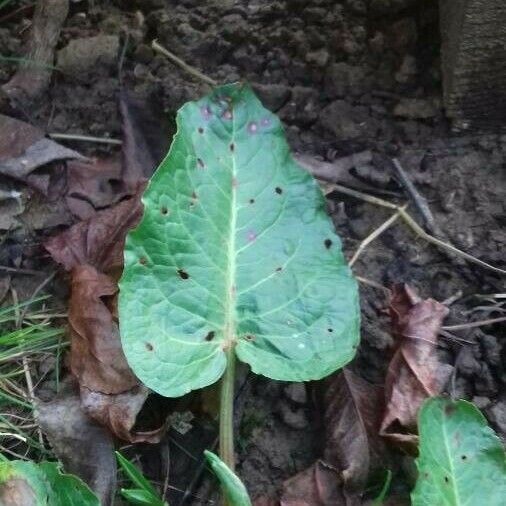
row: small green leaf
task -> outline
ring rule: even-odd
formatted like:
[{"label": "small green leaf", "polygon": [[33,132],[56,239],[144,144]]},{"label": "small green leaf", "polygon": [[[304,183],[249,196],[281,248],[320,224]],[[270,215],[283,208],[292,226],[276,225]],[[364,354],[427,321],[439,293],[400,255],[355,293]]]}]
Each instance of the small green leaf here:
[{"label": "small green leaf", "polygon": [[392,478],[392,471],[388,468],[386,477],[384,483],[380,492],[376,498],[372,501],[372,505],[370,506],[381,506],[383,503],[389,490]]},{"label": "small green leaf", "polygon": [[247,491],[244,485],[237,475],[215,454],[205,449],[204,454],[213,471],[218,478],[222,486],[223,492],[229,504],[236,506],[251,506],[252,504]]},{"label": "small green leaf", "polygon": [[123,470],[127,475],[132,482],[138,487],[150,493],[155,496],[159,495],[157,491],[153,486],[144,476],[136,466],[127,459],[120,453],[117,451],[115,452],[117,460]]},{"label": "small green leaf", "polygon": [[463,400],[455,401],[436,397],[426,400],[419,413],[420,448],[417,463],[419,474],[415,489],[412,493],[412,506],[476,506],[480,505],[501,506],[506,502],[506,455],[501,441],[487,424],[483,414],[472,404]]},{"label": "small green leaf", "polygon": [[49,505],[52,506],[99,506],[100,504],[98,499],[85,483],[81,479],[74,475],[61,473],[57,464],[53,462],[43,462],[39,464],[40,469],[44,472],[49,482],[50,486]]},{"label": "small green leaf", "polygon": [[121,494],[129,503],[140,506],[169,506],[161,500],[156,496],[145,490],[141,489],[121,489]]},{"label": "small green leaf", "polygon": [[144,216],[138,227],[128,235],[125,248],[125,267],[120,283],[119,310],[122,345],[129,364],[137,376],[149,387],[165,396],[176,397],[213,383],[222,376],[226,365],[226,349],[233,347],[239,359],[249,364],[254,372],[277,380],[300,381],[321,379],[353,359],[359,339],[359,314],[357,285],[342,255],[341,243],[325,210],[325,200],[315,179],[292,159],[279,119],[263,107],[248,85],[222,85],[200,100],[183,105],[176,118],[178,129],[169,152],[150,182],[143,196]]},{"label": "small green leaf", "polygon": [[37,465],[33,462],[25,461],[11,461],[0,463],[0,504],[14,506],[100,506],[98,499],[85,483],[76,476],[61,473],[57,464],[52,462],[43,462]]}]

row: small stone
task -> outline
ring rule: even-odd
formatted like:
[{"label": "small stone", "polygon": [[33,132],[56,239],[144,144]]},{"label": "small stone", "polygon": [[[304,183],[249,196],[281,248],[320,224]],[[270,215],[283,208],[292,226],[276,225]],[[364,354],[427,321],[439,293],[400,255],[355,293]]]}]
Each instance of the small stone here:
[{"label": "small stone", "polygon": [[323,109],[320,114],[320,121],[322,126],[327,130],[335,135],[338,141],[349,140],[355,139],[361,136],[373,137],[377,134],[378,126],[377,121],[370,116],[369,108],[362,106],[353,106],[343,100],[336,100]]},{"label": "small stone", "polygon": [[313,64],[319,67],[324,67],[327,63],[329,59],[329,52],[325,49],[320,49],[320,50],[309,52],[306,54],[305,58],[308,63]]},{"label": "small stone", "polygon": [[502,400],[487,410],[490,419],[496,426],[502,437],[506,437],[506,401]]},{"label": "small stone", "polygon": [[479,409],[484,409],[490,406],[491,402],[489,398],[488,397],[480,396],[474,396],[472,400],[473,404]]},{"label": "small stone", "polygon": [[427,119],[435,117],[438,113],[438,110],[432,101],[427,99],[409,98],[404,98],[395,107],[393,112],[395,116],[412,119]]},{"label": "small stone", "polygon": [[343,62],[330,65],[325,74],[324,81],[324,91],[326,95],[332,98],[343,97],[349,94],[355,96],[361,95],[369,90],[370,86],[370,81],[366,77],[365,67],[353,66]]},{"label": "small stone", "polygon": [[279,409],[279,413],[283,422],[290,427],[297,430],[301,430],[307,427],[309,423],[303,408],[300,408],[293,410],[285,403],[281,403]]},{"label": "small stone", "polygon": [[57,58],[57,64],[59,68],[66,76],[79,80],[87,79],[88,72],[96,70],[97,66],[111,67],[116,64],[119,47],[119,38],[115,35],[98,35],[93,37],[74,39],[70,41],[68,45],[58,51]]},{"label": "small stone", "polygon": [[289,383],[284,389],[284,394],[286,398],[296,404],[302,405],[307,403],[307,397],[306,388],[304,383]]},{"label": "small stone", "polygon": [[411,55],[406,55],[403,60],[398,70],[395,75],[395,80],[400,83],[405,84],[417,74],[417,66],[415,57]]},{"label": "small stone", "polygon": [[291,94],[290,88],[286,85],[274,83],[270,84],[262,84],[258,83],[253,85],[253,88],[267,109],[275,112],[285,105]]}]

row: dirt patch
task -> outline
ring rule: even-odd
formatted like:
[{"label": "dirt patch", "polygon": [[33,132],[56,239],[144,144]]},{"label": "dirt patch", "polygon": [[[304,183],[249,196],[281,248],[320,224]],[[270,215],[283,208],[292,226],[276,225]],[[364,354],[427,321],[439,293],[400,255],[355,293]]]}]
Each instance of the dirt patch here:
[{"label": "dirt patch", "polygon": [[[104,1],[74,2],[58,43],[57,71],[47,94],[29,109],[17,109],[16,114],[47,132],[118,138],[122,134],[118,104],[118,63],[124,47],[123,82],[140,100],[165,116],[170,131],[175,112],[184,102],[202,94],[206,87],[150,49],[152,38],[220,83],[245,79],[252,83],[267,107],[277,112],[284,123],[293,150],[332,159],[367,149],[373,153],[373,162],[354,168],[359,180],[405,198],[384,157],[396,156],[426,199],[441,230],[454,245],[487,262],[504,267],[506,199],[505,136],[489,134],[453,136],[442,112],[437,1],[418,2],[409,0],[285,1],[260,2],[148,0]],[[251,376],[238,401],[239,472],[252,494],[276,495],[282,481],[309,466],[320,453],[320,426],[314,401],[302,385],[289,385]],[[424,296],[443,301],[459,294],[445,323],[451,325],[500,316],[505,308],[495,300],[478,296],[505,291],[498,275],[445,254],[416,236],[400,223],[389,229],[365,251],[353,268],[357,274],[384,286],[407,281]],[[497,430],[506,437],[506,412],[503,328],[495,325],[451,332],[441,343],[440,358],[456,367],[447,391],[475,402],[484,410]],[[381,384],[394,346],[383,310],[387,302],[382,291],[362,285],[362,342],[356,364],[363,377]],[[2,232],[1,264],[48,269],[47,260],[39,246],[42,239],[68,223],[55,201],[43,210],[49,216],[35,227],[31,199],[17,229]],[[327,203],[349,258],[360,242],[391,215],[385,210],[335,192],[330,194]],[[0,30],[0,43],[6,56],[20,53],[28,16],[21,14],[10,18]],[[70,141],[68,145],[91,157],[116,151],[115,146]],[[14,61],[0,70],[2,83],[16,70]],[[26,187],[2,180],[1,187],[26,192]],[[186,504],[208,504],[194,497]],[[202,498],[207,485],[193,493]],[[175,505],[183,495],[173,490]],[[410,210],[420,223],[422,216]],[[152,475],[162,479],[157,468]]]}]

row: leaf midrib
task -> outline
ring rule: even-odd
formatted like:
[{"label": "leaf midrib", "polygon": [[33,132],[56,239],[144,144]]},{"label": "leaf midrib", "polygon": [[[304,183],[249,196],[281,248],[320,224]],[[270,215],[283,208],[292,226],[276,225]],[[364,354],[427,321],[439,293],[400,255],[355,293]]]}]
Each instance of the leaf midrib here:
[{"label": "leaf midrib", "polygon": [[226,297],[223,341],[222,345],[224,350],[231,348],[234,344],[235,338],[234,306],[235,302],[234,291],[236,264],[236,248],[235,244],[237,221],[237,191],[235,181],[237,182],[237,169],[235,151],[235,114],[232,107],[232,134],[229,146],[233,144],[234,148],[231,152],[231,158],[232,164],[231,168],[230,181],[231,194],[230,203],[230,221],[228,245],[227,258],[227,280],[226,287],[227,293]]}]

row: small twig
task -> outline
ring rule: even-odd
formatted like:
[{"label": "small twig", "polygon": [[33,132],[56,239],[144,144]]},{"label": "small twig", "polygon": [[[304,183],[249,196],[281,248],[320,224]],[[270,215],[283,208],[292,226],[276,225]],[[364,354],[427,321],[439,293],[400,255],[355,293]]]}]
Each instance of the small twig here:
[{"label": "small twig", "polygon": [[51,273],[36,287],[31,296],[28,302],[24,307],[20,314],[20,325],[25,317],[30,305],[43,288],[55,277],[57,272],[56,270]]},{"label": "small twig", "polygon": [[175,64],[185,71],[192,75],[198,79],[213,87],[219,83],[211,78],[207,76],[197,69],[195,67],[191,66],[162,46],[161,46],[156,39],[152,41],[152,48],[156,51],[162,54],[171,60]]},{"label": "small twig", "polygon": [[[378,237],[393,224],[401,216],[399,211],[394,214],[377,228],[360,243],[358,247],[353,256],[349,262],[349,266],[352,267],[360,255],[368,245]],[[406,205],[402,207],[404,210],[407,206]]]},{"label": "small twig", "polygon": [[442,302],[443,305],[448,306],[452,305],[452,304],[458,300],[463,296],[463,292],[462,290],[458,290],[457,292],[446,299]]},{"label": "small twig", "polygon": [[367,278],[366,278],[359,276],[355,276],[355,277],[359,282],[372,287],[380,290],[384,292],[388,295],[392,294],[391,293],[391,290],[385,286],[381,285],[381,284]]},{"label": "small twig", "polygon": [[460,338],[447,331],[442,328],[439,330],[439,334],[444,337],[451,341],[455,342],[459,344],[469,344],[474,345],[478,344],[476,342]]},{"label": "small twig", "polygon": [[506,317],[499,317],[495,318],[460,324],[440,327],[444,330],[450,331],[461,330],[485,326],[506,321]]},{"label": "small twig", "polygon": [[77,134],[53,133],[48,134],[52,139],[71,140],[87,142],[100,143],[118,145],[122,145],[122,140],[113,138],[98,137],[81,135]]},{"label": "small twig", "polygon": [[10,272],[18,274],[35,275],[40,275],[42,271],[38,271],[30,269],[11,267],[0,265],[0,271]]},{"label": "small twig", "polygon": [[427,233],[423,229],[403,208],[383,199],[370,195],[337,184],[333,184],[333,189],[356,198],[379,206],[397,210],[407,225],[418,235],[422,238],[438,247],[451,252],[456,255],[461,257],[471,262],[498,273],[506,274],[506,270],[501,269],[479,259]]},{"label": "small twig", "polygon": [[435,235],[440,235],[440,231],[436,223],[427,201],[424,196],[421,195],[405,171],[397,158],[393,158],[392,161],[396,176],[408,195],[412,200],[418,210],[423,217],[427,228]]}]

